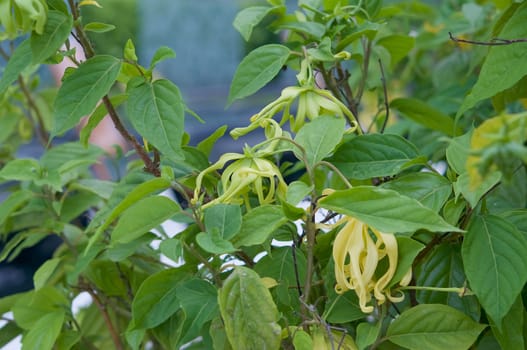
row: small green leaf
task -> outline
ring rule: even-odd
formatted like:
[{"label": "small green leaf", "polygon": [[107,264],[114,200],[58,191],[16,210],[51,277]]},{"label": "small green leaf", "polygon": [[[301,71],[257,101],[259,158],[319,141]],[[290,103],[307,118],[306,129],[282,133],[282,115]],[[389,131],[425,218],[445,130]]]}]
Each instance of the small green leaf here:
[{"label": "small green leaf", "polygon": [[126,43],[125,44],[123,55],[125,59],[126,60],[134,62],[138,62],[138,58],[136,54],[136,49],[132,39],[128,39]]},{"label": "small green leaf", "polygon": [[113,30],[117,27],[115,25],[98,22],[93,22],[86,24],[84,27],[84,31],[90,32],[101,33],[105,33]]},{"label": "small green leaf", "polygon": [[[491,46],[479,73],[478,80],[470,92],[466,97],[457,113],[456,119],[479,102],[496,94],[512,86],[522,78],[527,75],[527,65],[524,63],[527,56],[526,43],[519,43],[513,45]],[[501,32],[495,37],[506,38],[523,38],[527,37],[527,28],[524,24],[527,20],[527,3],[522,3],[507,22],[503,26]]]},{"label": "small green leaf", "polygon": [[177,295],[176,295],[179,285],[190,277],[190,271],[184,267],[180,267],[161,271],[150,276],[141,284],[136,294],[132,304],[132,309],[133,323],[136,329],[147,329],[155,327],[165,321],[177,311],[180,307],[180,302]]},{"label": "small green leaf", "polygon": [[248,96],[253,94],[274,78],[280,71],[288,59],[291,51],[285,46],[276,44],[268,44],[260,47],[254,50],[245,57],[237,68],[231,85],[228,100],[228,106],[234,101]]},{"label": "small green leaf", "polygon": [[412,350],[419,350],[426,349],[430,350],[459,349],[468,349],[476,340],[478,336],[486,326],[477,323],[464,314],[452,308],[445,305],[435,304],[421,304],[410,309],[404,312],[389,325],[387,332],[387,339],[396,344]]},{"label": "small green leaf", "polygon": [[124,211],[111,235],[111,242],[125,243],[130,242],[148,232],[173,216],[180,211],[179,205],[169,198],[162,196],[146,197],[139,201],[129,208]]},{"label": "small green leaf", "polygon": [[312,186],[309,186],[305,183],[301,181],[294,181],[289,184],[287,190],[286,195],[286,199],[289,204],[296,206],[310,194],[312,190]]},{"label": "small green leaf", "polygon": [[215,232],[222,238],[228,240],[238,233],[241,227],[242,217],[241,207],[239,205],[219,204],[205,209],[203,214],[204,216],[204,222],[206,230],[210,233]]},{"label": "small green leaf", "polygon": [[39,179],[41,176],[41,169],[37,161],[33,159],[18,158],[8,162],[0,171],[0,179],[8,180],[23,181],[33,181]]},{"label": "small green leaf", "polygon": [[261,280],[259,275],[252,270],[244,267],[236,267],[224,283],[219,292],[218,298],[221,315],[224,321],[227,336],[234,350],[255,349],[279,349],[281,338],[281,329],[278,323],[279,314],[270,293]]},{"label": "small green leaf", "polygon": [[223,137],[224,134],[227,129],[227,125],[223,125],[217,129],[209,136],[205,139],[198,143],[197,148],[199,150],[208,157],[209,157],[214,145],[219,138]]},{"label": "small green leaf", "polygon": [[222,238],[216,230],[210,232],[203,232],[199,233],[196,237],[196,241],[202,249],[210,253],[219,255],[220,254],[231,253],[236,251],[236,248],[229,241]]},{"label": "small green leaf", "polygon": [[[397,135],[385,134],[368,134],[358,136],[340,146],[330,160],[345,176],[356,179],[368,179],[373,177],[390,176],[395,175],[405,168],[414,164],[419,157],[419,151],[414,145],[405,139]],[[427,162],[424,158],[420,163]]]},{"label": "small green leaf", "polygon": [[437,174],[420,172],[421,173],[414,173],[403,176],[382,184],[381,188],[394,190],[403,195],[417,200],[424,205],[436,212],[440,210],[448,199],[452,191],[452,185],[446,178]]},{"label": "small green leaf", "polygon": [[157,64],[167,59],[175,58],[176,54],[172,48],[165,46],[161,46],[155,52],[149,67],[150,70],[153,70]]},{"label": "small green leaf", "polygon": [[0,329],[0,348],[8,349],[5,346],[15,338],[23,333],[23,330],[19,327],[17,326],[15,322],[6,322]]},{"label": "small green leaf", "polygon": [[439,131],[449,136],[455,136],[461,134],[461,128],[455,128],[454,119],[446,115],[418,99],[408,98],[397,98],[390,103],[390,107],[399,111],[403,115],[413,121],[433,130]]},{"label": "small green leaf", "polygon": [[470,181],[470,175],[466,172],[461,174],[453,185],[453,187],[456,193],[457,194],[461,193],[473,209],[477,205],[481,198],[493,187],[500,181],[501,177],[501,172],[494,171],[487,175],[482,181],[476,188],[472,188]]},{"label": "small green leaf", "polygon": [[235,247],[258,245],[263,243],[268,240],[272,233],[287,221],[283,214],[280,206],[264,205],[253,209],[243,216],[242,225],[238,234],[234,237],[232,241]]},{"label": "small green leaf", "polygon": [[34,196],[33,192],[21,190],[12,193],[0,203],[0,228],[4,224],[6,220],[11,214],[22,206],[30,200]]},{"label": "small green leaf", "polygon": [[379,321],[376,325],[366,322],[362,322],[357,326],[357,330],[356,343],[358,347],[358,350],[363,350],[374,343],[377,339],[379,335],[381,323]]},{"label": "small green leaf", "polygon": [[38,268],[33,277],[34,285],[35,290],[42,288],[47,282],[54,272],[59,264],[62,260],[62,258],[55,258],[48,260]]},{"label": "small green leaf", "polygon": [[55,342],[59,335],[65,318],[65,311],[56,311],[45,315],[39,319],[23,338],[22,345],[22,350],[31,350],[35,349],[44,350],[53,350]]},{"label": "small green leaf", "polygon": [[75,126],[83,116],[89,115],[96,107],[97,103],[107,94],[115,82],[120,70],[121,62],[112,56],[100,55],[89,59],[84,62],[73,72],[66,77],[58,92],[54,105],[55,113],[52,134],[55,136],[61,134]]},{"label": "small green leaf", "polygon": [[30,39],[27,39],[22,42],[17,47],[10,58],[7,63],[0,79],[0,94],[3,94],[6,89],[15,81],[16,81],[21,73],[31,64],[32,60],[32,54],[30,42]]},{"label": "small green leaf", "polygon": [[470,150],[470,146],[473,130],[472,130],[461,136],[456,137],[451,140],[446,150],[446,156],[449,166],[458,174],[463,174],[466,170],[465,166],[469,155]]},{"label": "small green leaf", "polygon": [[275,8],[266,6],[254,6],[245,8],[238,13],[233,22],[234,28],[241,34],[245,41],[249,41],[253,30],[267,15],[275,10]]},{"label": "small green leaf", "polygon": [[463,232],[458,228],[450,225],[443,220],[440,216],[430,209],[424,206],[416,200],[402,195],[394,191],[380,188],[364,186],[360,186],[347,190],[337,191],[323,198],[319,202],[320,206],[340,213],[354,217],[379,230],[385,232],[397,232],[402,233],[413,232],[419,229],[426,229],[431,231],[444,232]]},{"label": "small green leaf", "polygon": [[73,26],[73,19],[71,15],[67,15],[60,11],[50,10],[47,15],[48,17],[42,34],[40,34],[33,32],[30,39],[32,54],[32,62],[35,64],[41,63],[57,52],[57,51],[69,37]]},{"label": "small green leaf", "polygon": [[63,311],[70,308],[70,303],[64,294],[57,289],[49,286],[45,286],[37,291],[32,291],[21,296],[15,303],[11,311],[12,311],[17,325],[24,329],[29,330],[33,329],[36,326],[37,322],[47,315],[56,312],[63,313]]},{"label": "small green leaf", "polygon": [[308,333],[300,329],[301,330],[297,330],[294,332],[293,341],[294,349],[297,350],[312,350],[313,348],[313,341]]},{"label": "small green leaf", "polygon": [[509,311],[527,281],[527,261],[524,256],[527,249],[527,239],[512,224],[497,216],[488,216],[478,216],[471,222],[463,240],[462,253],[465,270],[469,283],[469,288],[475,293],[486,312],[496,324],[501,330],[502,320]]},{"label": "small green leaf", "polygon": [[410,36],[395,34],[397,35],[392,35],[386,36],[382,38],[377,41],[377,45],[382,46],[387,49],[391,56],[390,65],[392,69],[404,58],[408,56],[408,54],[414,46],[415,42],[415,38]]},{"label": "small green leaf", "polygon": [[[331,116],[319,116],[309,123],[306,123],[299,131],[295,138],[295,141],[304,148],[305,156],[309,166],[312,167],[317,163],[330,154],[338,144],[340,142],[345,129],[345,122],[344,118]],[[303,155],[299,151],[295,146],[295,153],[301,160]]]},{"label": "small green leaf", "polygon": [[181,146],[184,129],[184,104],[178,87],[168,80],[161,79],[151,83],[145,82],[135,85],[129,83],[127,91],[129,95],[128,104],[128,115],[135,129],[154,146],[172,160],[178,160],[182,158]]}]

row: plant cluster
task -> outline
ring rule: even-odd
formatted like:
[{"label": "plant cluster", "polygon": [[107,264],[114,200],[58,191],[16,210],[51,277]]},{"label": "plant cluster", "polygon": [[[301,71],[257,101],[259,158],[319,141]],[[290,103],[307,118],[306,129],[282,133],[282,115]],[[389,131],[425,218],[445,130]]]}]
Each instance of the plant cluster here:
[{"label": "plant cluster", "polygon": [[[10,193],[0,205],[0,234],[5,243],[0,259],[8,261],[51,234],[60,236],[63,243],[34,275],[34,289],[0,299],[0,314],[13,313],[0,330],[1,345],[21,334],[24,349],[396,349],[522,349],[526,346],[527,216],[527,114],[524,107],[527,96],[527,2],[504,0],[470,2],[450,1],[434,6],[412,1],[299,0],[294,10],[283,0],[273,0],[241,10],[233,24],[247,42],[262,22],[284,41],[257,47],[242,60],[232,80],[228,104],[256,93],[285,68],[296,71],[296,85],[284,87],[280,95],[247,120],[247,126],[229,131],[233,138],[261,131],[266,139],[237,153],[225,153],[212,165],[208,159],[216,141],[227,132],[224,125],[194,147],[184,129],[185,115],[192,115],[175,84],[154,74],[157,63],[175,56],[171,48],[161,47],[147,64],[138,61],[132,40],[127,41],[121,58],[96,53],[86,33],[110,33],[114,25],[82,21],[79,8],[100,5],[95,0],[1,0],[0,7],[1,40],[6,44],[0,52],[7,62],[0,79],[0,180]],[[125,174],[114,182],[94,178],[89,171],[104,153],[87,140],[106,114],[131,147]],[[76,65],[66,71],[59,89],[39,89],[39,66],[70,60]],[[44,152],[39,159],[16,157],[19,146],[34,137],[39,138]],[[56,143],[57,137],[74,129],[84,116],[89,116],[76,142]],[[73,314],[71,303],[80,293],[89,293],[92,303]],[[187,225],[176,234],[162,224],[171,219]],[[72,41],[77,41],[87,59],[78,61]],[[180,197],[179,203],[159,193],[171,189]]]}]

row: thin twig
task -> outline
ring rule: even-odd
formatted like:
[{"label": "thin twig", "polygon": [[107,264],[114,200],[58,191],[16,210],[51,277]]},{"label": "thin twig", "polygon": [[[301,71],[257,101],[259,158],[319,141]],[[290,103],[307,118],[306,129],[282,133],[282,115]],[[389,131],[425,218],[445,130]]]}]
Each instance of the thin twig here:
[{"label": "thin twig", "polygon": [[90,295],[101,313],[111,336],[116,349],[119,350],[123,350],[124,348],[120,338],[117,331],[114,326],[107,311],[106,307],[101,301],[95,291],[94,291],[89,287],[85,289]]},{"label": "thin twig", "polygon": [[381,79],[383,86],[384,102],[386,114],[384,119],[383,124],[379,131],[380,131],[381,134],[384,133],[389,117],[390,113],[388,98],[387,88],[387,84],[385,76],[385,74],[382,62],[380,58],[379,57],[378,61],[381,73]]},{"label": "thin twig", "polygon": [[368,75],[369,63],[371,55],[371,50],[372,42],[366,38],[364,38],[362,42],[364,51],[363,60],[362,74],[358,89],[358,91],[356,95],[356,99],[357,103],[360,103],[360,101],[364,92],[367,78]]},{"label": "thin twig", "polygon": [[45,128],[44,120],[42,114],[40,110],[36,104],[31,93],[27,87],[21,74],[18,78],[19,85],[28,103],[30,110],[33,110],[36,118],[37,122],[35,127],[40,140],[42,144],[47,148],[49,144],[49,135]]},{"label": "thin twig", "polygon": [[497,38],[493,38],[489,41],[478,41],[462,39],[452,36],[454,35],[450,32],[449,31],[449,36],[452,41],[459,43],[463,43],[475,45],[488,46],[498,46],[509,45],[517,43],[525,43],[527,42],[527,38],[517,39],[509,39]]}]

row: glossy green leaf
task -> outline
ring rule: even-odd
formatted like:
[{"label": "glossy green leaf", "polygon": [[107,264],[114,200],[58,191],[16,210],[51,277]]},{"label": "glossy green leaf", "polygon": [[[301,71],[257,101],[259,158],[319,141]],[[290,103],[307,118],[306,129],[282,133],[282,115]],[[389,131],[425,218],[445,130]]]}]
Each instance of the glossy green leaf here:
[{"label": "glossy green leaf", "polygon": [[472,188],[470,182],[470,178],[469,174],[465,172],[459,176],[457,180],[453,185],[456,194],[462,194],[469,204],[474,208],[478,203],[483,196],[494,186],[500,181],[501,177],[501,173],[494,171],[486,176],[480,184],[476,188]]},{"label": "glossy green leaf", "polygon": [[63,312],[65,310],[70,308],[70,302],[62,292],[55,288],[46,285],[37,291],[32,291],[20,297],[13,306],[12,310],[16,323],[22,328],[29,330],[33,329],[38,321],[47,315],[56,312]]},{"label": "glossy green leaf", "polygon": [[33,32],[30,39],[32,54],[32,60],[34,64],[42,63],[48,58],[57,52],[69,37],[73,26],[73,19],[71,15],[67,15],[60,11],[50,10],[47,15],[48,17],[42,34],[40,34]]},{"label": "glossy green leaf", "polygon": [[512,210],[500,213],[499,216],[501,217],[512,224],[522,233],[527,237],[527,209],[515,209],[517,210]]},{"label": "glossy green leaf", "polygon": [[297,350],[312,350],[313,348],[313,341],[308,333],[300,329],[294,332],[293,341],[294,349]]},{"label": "glossy green leaf", "polygon": [[117,59],[111,56],[103,55],[99,55],[85,61],[73,72],[66,76],[58,92],[54,105],[55,112],[53,124],[53,136],[59,135],[72,128],[79,122],[82,117],[88,115],[95,109],[97,104],[109,91],[115,82],[120,70],[121,62]]},{"label": "glossy green leaf", "polygon": [[22,334],[23,330],[17,326],[15,322],[6,322],[0,329],[0,347],[6,349],[8,347],[4,347],[15,338],[21,334]]},{"label": "glossy green leaf", "polygon": [[330,160],[345,176],[356,179],[368,179],[374,177],[391,176],[396,174],[405,168],[416,163],[425,163],[425,159],[419,160],[419,150],[411,143],[398,135],[384,134],[369,134],[358,136],[340,146]]},{"label": "glossy green leaf", "polygon": [[475,293],[486,312],[500,328],[503,317],[508,313],[527,280],[527,261],[524,256],[527,249],[527,239],[517,230],[515,226],[499,217],[490,215],[489,216],[476,216],[466,232],[462,247],[462,253],[465,270],[469,283],[469,288]]},{"label": "glossy green leaf", "polygon": [[212,232],[203,232],[199,233],[196,237],[196,241],[202,249],[210,253],[219,255],[220,254],[231,253],[236,251],[237,249],[233,246],[231,242],[221,237],[217,230],[213,230]]},{"label": "glossy green leaf", "polygon": [[178,204],[171,199],[163,196],[146,197],[139,201],[129,208],[124,211],[119,220],[111,235],[111,239],[112,243],[118,242],[123,243],[130,242],[148,232],[173,216],[181,209]]},{"label": "glossy green leaf", "polygon": [[[463,263],[461,256],[461,249],[459,245],[443,244],[438,246],[428,254],[424,260],[419,264],[414,271],[416,285],[421,286],[444,288],[462,288],[466,283],[466,277],[464,272]],[[416,292],[416,297],[419,303],[428,304],[446,304],[470,316],[475,320],[479,320],[480,314],[480,309],[479,304],[475,296],[468,295],[461,297],[456,293],[448,293],[436,291],[421,290]]]},{"label": "glossy green leaf", "polygon": [[[489,52],[481,68],[478,80],[470,92],[465,98],[458,112],[456,117],[458,117],[481,101],[493,96],[502,91],[512,86],[522,78],[527,75],[527,65],[524,63],[527,56],[526,43],[519,43],[519,44],[496,46],[490,47]],[[497,36],[501,38],[523,38],[527,37],[527,28],[524,24],[527,20],[527,3],[523,3],[517,9],[511,17],[503,26],[503,28]]]},{"label": "glossy green leaf", "polygon": [[290,54],[290,50],[284,46],[276,44],[268,44],[260,47],[254,50],[245,57],[239,65],[234,75],[229,92],[228,106],[234,101],[248,96],[253,94],[264,86],[278,74],[288,59]]},{"label": "glossy green leaf", "polygon": [[117,27],[114,25],[105,23],[97,22],[90,22],[84,26],[84,31],[89,32],[100,33],[104,33],[109,32],[115,29]]},{"label": "glossy green leaf", "polygon": [[186,321],[183,327],[181,343],[185,343],[199,336],[203,326],[214,318],[219,315],[218,296],[217,289],[210,283],[206,281],[194,279],[181,284],[178,290],[178,294],[181,305],[186,314]]},{"label": "glossy green leaf", "polygon": [[356,342],[358,350],[363,350],[374,343],[377,339],[379,335],[381,323],[374,324],[365,322],[361,322],[357,327],[357,331]]},{"label": "glossy green leaf", "polygon": [[470,145],[473,129],[467,133],[461,136],[456,137],[451,140],[446,150],[446,156],[449,166],[458,174],[463,174],[466,170],[465,166],[469,155],[470,149]]},{"label": "glossy green leaf", "polygon": [[283,214],[280,206],[264,205],[253,209],[243,216],[242,225],[240,231],[232,240],[235,247],[258,245],[263,243],[268,240],[272,233],[287,221]]},{"label": "glossy green leaf", "polygon": [[425,206],[437,212],[442,208],[452,192],[452,185],[446,178],[437,174],[420,172],[421,173],[414,173],[402,176],[381,185],[382,188],[394,190],[403,195],[417,200]]},{"label": "glossy green leaf", "polygon": [[31,50],[30,39],[26,39],[18,45],[18,46],[14,51],[11,57],[7,63],[0,79],[0,94],[3,94],[6,89],[14,82],[18,79],[19,75],[31,64],[32,60],[32,54]]},{"label": "glossy green leaf", "polygon": [[486,326],[477,323],[467,316],[457,310],[445,305],[435,304],[420,304],[404,312],[389,325],[386,336],[388,340],[398,345],[409,349],[416,350],[426,349],[431,350],[458,349],[468,349],[476,340]]},{"label": "glossy green leaf", "polygon": [[170,48],[166,46],[162,46],[157,49],[155,53],[150,64],[150,70],[154,69],[157,64],[167,59],[175,58],[176,54],[173,49]]},{"label": "glossy green leaf", "polygon": [[234,28],[241,34],[245,41],[249,41],[253,30],[268,14],[274,11],[274,7],[264,6],[254,6],[245,8],[238,13],[233,22]]},{"label": "glossy green leaf", "polygon": [[461,134],[461,128],[455,128],[454,119],[446,115],[420,100],[412,98],[397,98],[390,103],[390,107],[396,110],[409,119],[430,129],[441,132],[449,136],[456,136]]},{"label": "glossy green leaf", "polygon": [[321,207],[354,217],[379,230],[385,232],[397,232],[402,233],[409,232],[413,232],[419,229],[426,229],[431,231],[446,232],[452,231],[457,232],[463,231],[458,228],[450,225],[443,220],[440,216],[430,209],[424,206],[416,200],[402,195],[394,191],[380,188],[365,186],[360,186],[347,190],[337,191],[321,199],[319,203]]},{"label": "glossy green leaf", "polygon": [[242,221],[242,214],[240,205],[219,204],[205,209],[203,214],[204,216],[204,222],[207,232],[211,232],[215,231],[222,238],[228,240],[238,233],[241,227]]},{"label": "glossy green leaf", "polygon": [[[152,332],[163,348],[170,349],[179,349],[178,345],[183,334],[183,327],[187,318],[185,311],[181,307],[171,316],[165,321],[161,324],[153,329],[152,328]],[[139,350],[141,341],[145,334],[141,335],[137,345],[137,349]],[[133,330],[131,334],[133,334]]]},{"label": "glossy green leaf", "polygon": [[44,350],[53,350],[55,342],[59,335],[65,318],[65,311],[56,311],[45,315],[39,319],[23,338],[22,345],[22,350],[31,350],[35,349]]},{"label": "glossy green leaf", "polygon": [[[321,116],[316,118],[309,123],[306,123],[299,131],[294,140],[303,148],[308,166],[312,167],[331,153],[341,140],[345,128],[345,121],[343,117],[327,116]],[[303,159],[303,154],[295,147],[295,153],[299,159]]]},{"label": "glossy green leaf", "polygon": [[524,328],[525,318],[525,309],[521,298],[519,296],[509,311],[502,320],[502,325],[501,330],[491,319],[490,322],[492,332],[500,345],[502,350],[508,350],[525,349]]},{"label": "glossy green leaf", "polygon": [[62,260],[62,258],[54,258],[48,260],[38,268],[33,277],[34,285],[34,289],[37,290],[43,287],[54,272],[59,264]]},{"label": "glossy green leaf", "polygon": [[144,82],[137,85],[129,84],[127,91],[129,95],[129,101],[127,107],[128,115],[132,124],[137,131],[161,152],[174,161],[182,158],[181,150],[181,146],[184,130],[184,104],[178,87],[168,80],[161,79],[150,83]]},{"label": "glossy green leaf", "polygon": [[147,329],[155,327],[165,321],[177,311],[180,307],[180,302],[177,295],[179,285],[190,277],[190,272],[186,267],[164,270],[156,273],[148,277],[140,286],[136,294],[132,304],[132,313],[135,329]]},{"label": "glossy green leaf", "polygon": [[281,328],[278,324],[279,314],[270,293],[261,280],[259,275],[252,270],[244,267],[236,267],[220,289],[218,298],[221,315],[223,319],[228,339],[234,350],[255,349],[279,349],[281,338]]}]

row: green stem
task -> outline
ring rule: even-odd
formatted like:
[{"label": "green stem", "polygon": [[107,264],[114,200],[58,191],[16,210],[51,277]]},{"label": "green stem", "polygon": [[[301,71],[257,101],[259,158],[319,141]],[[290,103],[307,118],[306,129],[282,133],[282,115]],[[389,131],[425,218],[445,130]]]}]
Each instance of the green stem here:
[{"label": "green stem", "polygon": [[461,296],[469,296],[474,294],[471,291],[464,287],[439,287],[419,286],[408,286],[404,287],[400,287],[396,290],[422,290],[439,292],[454,293],[455,293]]}]

